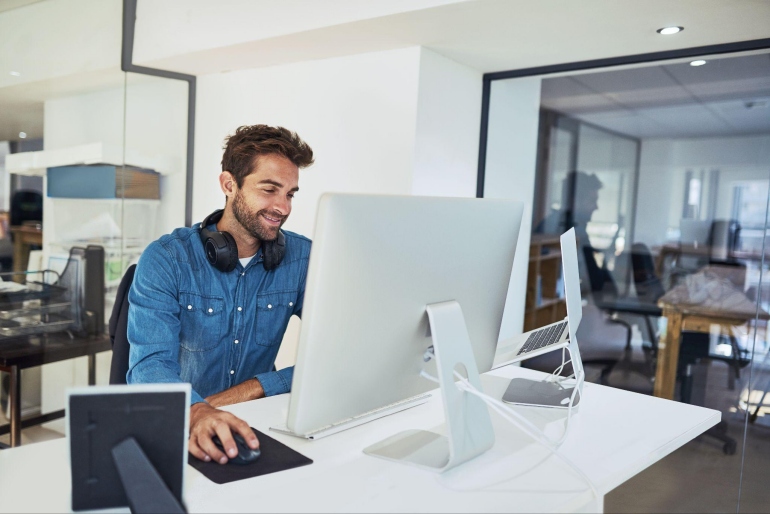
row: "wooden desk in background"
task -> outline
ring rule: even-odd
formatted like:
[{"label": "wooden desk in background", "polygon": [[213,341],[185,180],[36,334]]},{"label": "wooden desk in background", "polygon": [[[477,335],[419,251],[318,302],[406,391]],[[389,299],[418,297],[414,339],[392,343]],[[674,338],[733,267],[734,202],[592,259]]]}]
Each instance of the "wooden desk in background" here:
[{"label": "wooden desk in background", "polygon": [[[667,258],[672,256],[675,260],[682,256],[689,257],[699,257],[703,259],[710,259],[712,254],[711,246],[707,245],[702,245],[696,246],[687,244],[675,243],[666,243],[660,246],[653,246],[651,249],[656,256],[655,263],[655,268],[656,272],[659,277],[663,276],[664,267]],[[755,251],[735,250],[730,253],[729,260],[745,261],[749,260],[758,261],[762,261],[762,253]]]},{"label": "wooden desk in background", "polygon": [[20,225],[22,226],[11,226],[10,230],[13,236],[14,243],[13,266],[13,272],[20,272],[26,271],[29,259],[30,249],[30,245],[35,245],[42,246],[43,240],[43,234],[42,229],[32,226]]},{"label": "wooden desk in background", "polygon": [[729,334],[735,326],[743,325],[758,316],[762,320],[770,320],[770,314],[761,309],[730,281],[731,275],[735,273],[735,269],[729,267],[709,266],[690,277],[684,282],[676,286],[659,299],[658,304],[667,320],[667,327],[659,342],[654,389],[654,396],[673,400],[682,331],[689,331],[709,333],[712,324],[718,325]]},{"label": "wooden desk in background", "polygon": [[0,426],[0,436],[10,432],[10,447],[21,445],[21,429],[64,417],[66,411],[62,410],[43,414],[21,421],[21,370],[51,363],[86,356],[88,357],[88,385],[95,385],[95,353],[111,350],[111,341],[109,335],[103,334],[92,336],[72,336],[66,332],[54,333],[2,338],[0,342],[0,370],[10,374],[9,402],[10,406],[10,424]]}]

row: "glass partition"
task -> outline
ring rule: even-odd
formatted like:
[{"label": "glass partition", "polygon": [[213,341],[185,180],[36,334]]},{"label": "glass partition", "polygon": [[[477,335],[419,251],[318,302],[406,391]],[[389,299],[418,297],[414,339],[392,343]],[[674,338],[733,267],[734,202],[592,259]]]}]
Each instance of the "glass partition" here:
[{"label": "glass partition", "polygon": [[[690,66],[691,59],[540,77],[539,135],[533,204],[533,232],[547,235],[533,237],[529,255],[539,255],[536,247],[548,236],[574,227],[578,236],[583,312],[578,338],[589,381],[720,411],[722,422],[606,495],[605,509],[612,512],[763,511],[770,503],[770,494],[763,483],[770,446],[770,431],[763,421],[770,410],[770,361],[766,327],[770,303],[767,258],[768,187],[770,183],[770,118],[767,111],[770,80],[767,51],[741,55],[705,56],[706,65]],[[500,155],[505,140],[497,134],[508,98],[501,98],[507,88],[491,87],[490,120],[487,155]],[[527,284],[558,284],[559,277],[539,276],[546,272],[531,259]],[[540,288],[528,286],[526,308],[541,313]],[[521,365],[552,373],[552,359],[534,357]],[[551,309],[552,316],[534,316],[540,326],[556,321],[563,311]],[[511,111],[511,126],[526,127],[522,111]],[[526,170],[511,165],[507,171],[526,183]],[[534,77],[505,80],[531,84]],[[496,161],[494,174],[504,173]],[[506,183],[496,176],[494,184]]]},{"label": "glass partition", "polygon": [[[107,327],[120,278],[151,241],[185,223],[188,82],[120,71],[122,20],[120,3],[106,2],[94,7],[87,18],[72,16],[67,2],[33,2],[10,9],[0,8],[0,33],[11,44],[3,48],[0,71],[0,275],[0,300],[28,293],[17,302],[0,301],[0,353],[8,349],[58,362],[22,369],[17,383],[5,366],[0,372],[0,445],[28,443],[64,436],[64,393],[69,386],[109,382],[111,356]],[[100,347],[92,362],[84,351],[77,357],[56,358],[66,345],[82,346],[86,340]],[[14,433],[8,420],[30,421],[52,413],[48,422]],[[11,389],[21,390],[20,404],[9,399]],[[83,33],[91,34],[87,48],[82,48]],[[67,24],[59,21],[66,14]]]}]

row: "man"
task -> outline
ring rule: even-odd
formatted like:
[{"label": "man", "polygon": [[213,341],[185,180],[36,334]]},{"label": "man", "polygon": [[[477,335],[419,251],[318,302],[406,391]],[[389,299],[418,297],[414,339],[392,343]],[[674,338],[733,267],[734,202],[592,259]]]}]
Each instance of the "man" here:
[{"label": "man", "polygon": [[599,191],[603,185],[597,176],[580,171],[570,171],[562,181],[562,197],[559,209],[552,209],[548,216],[537,226],[535,232],[550,234],[561,234],[574,227],[579,248],[578,253],[579,272],[581,277],[581,288],[586,292],[590,289],[590,275],[588,267],[597,267],[595,260],[587,261],[584,249],[591,246],[589,238],[586,230],[587,224],[591,219],[593,214],[598,208]]},{"label": "man", "polygon": [[[296,134],[282,127],[242,126],[226,140],[219,183],[226,198],[225,207],[191,228],[180,228],[150,244],[140,258],[129,295],[128,338],[130,345],[128,383],[191,382],[193,390],[191,398],[189,452],[200,460],[225,463],[238,453],[231,431],[239,433],[252,449],[260,445],[246,422],[216,407],[288,392],[292,383],[293,368],[274,371],[274,362],[290,316],[301,314],[311,242],[298,234],[279,230],[289,216],[298,186],[299,169],[313,164],[313,150]],[[211,439],[217,435],[227,454],[220,451]],[[217,250],[213,243],[225,241],[224,247]]]}]

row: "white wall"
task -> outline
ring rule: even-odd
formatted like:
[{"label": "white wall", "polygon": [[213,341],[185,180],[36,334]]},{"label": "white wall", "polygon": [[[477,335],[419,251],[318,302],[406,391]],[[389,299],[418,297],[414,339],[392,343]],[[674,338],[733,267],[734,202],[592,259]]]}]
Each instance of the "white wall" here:
[{"label": "white wall", "polygon": [[482,73],[457,63],[428,49],[422,48],[420,58],[419,85],[417,108],[414,167],[412,185],[412,193],[416,195],[430,195],[475,197],[476,191],[482,88]]},{"label": "white wall", "polygon": [[[300,172],[300,190],[293,203],[293,211],[284,228],[312,238],[318,201],[322,193],[326,191],[393,194],[411,193],[420,59],[420,48],[404,49],[199,77],[196,116],[195,170],[193,196],[193,221],[198,222],[215,209],[222,208],[225,202],[217,181],[221,166],[223,139],[241,125],[262,123],[283,126],[297,132],[314,150],[315,164]],[[286,333],[277,362],[279,368],[294,364],[299,324],[294,317]]]},{"label": "white wall", "polygon": [[[300,173],[300,191],[296,197],[286,229],[312,237],[318,199],[326,191],[386,194],[412,194],[474,197],[481,95],[481,74],[428,50],[414,47],[402,49],[205,76],[198,79],[193,219],[196,223],[225,203],[216,178],[221,170],[222,140],[240,125],[260,123],[284,126],[296,132],[314,148],[316,164]],[[282,367],[293,364],[299,325],[295,320],[290,324],[276,365]]]},{"label": "white wall", "polygon": [[222,147],[223,139],[241,125],[262,123],[283,126],[296,132],[313,148],[316,164],[300,172],[300,191],[295,197],[292,214],[286,225],[287,229],[312,237],[318,198],[325,191],[407,194],[411,191],[414,148],[420,49],[412,48],[204,76],[198,79],[193,220],[197,222],[224,205],[224,196],[219,189],[217,177],[221,170]]},{"label": "white wall", "polygon": [[717,201],[717,216],[723,217],[728,215],[731,204],[730,182],[737,180],[767,180],[770,173],[770,135],[753,135],[715,138],[642,139],[636,215],[635,239],[650,246],[662,244],[666,239],[667,229],[677,227],[682,214],[682,204],[684,192],[684,178],[686,170],[721,170]]},{"label": "white wall", "polygon": [[492,82],[491,89],[484,194],[485,198],[507,198],[525,202],[524,215],[518,241],[500,335],[500,341],[522,332],[523,325],[531,229],[532,203],[534,195],[541,81],[539,77],[524,78]]}]

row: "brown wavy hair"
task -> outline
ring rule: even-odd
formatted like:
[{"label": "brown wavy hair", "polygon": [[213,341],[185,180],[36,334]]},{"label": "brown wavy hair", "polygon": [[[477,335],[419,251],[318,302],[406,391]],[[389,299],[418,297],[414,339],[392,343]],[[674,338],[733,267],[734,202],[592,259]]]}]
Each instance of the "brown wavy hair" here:
[{"label": "brown wavy hair", "polygon": [[228,171],[234,176],[238,187],[242,187],[245,177],[252,173],[256,167],[258,158],[263,155],[278,154],[288,159],[300,169],[310,166],[314,161],[312,148],[295,133],[285,128],[259,124],[248,126],[241,126],[231,135],[225,138],[222,162],[222,171]]}]

